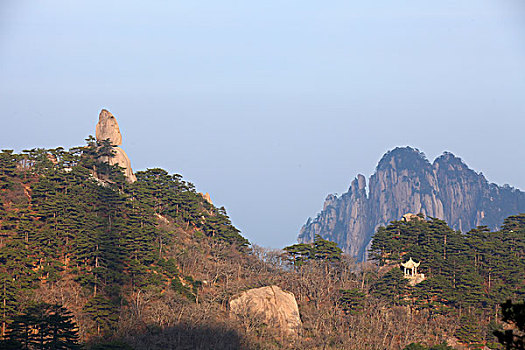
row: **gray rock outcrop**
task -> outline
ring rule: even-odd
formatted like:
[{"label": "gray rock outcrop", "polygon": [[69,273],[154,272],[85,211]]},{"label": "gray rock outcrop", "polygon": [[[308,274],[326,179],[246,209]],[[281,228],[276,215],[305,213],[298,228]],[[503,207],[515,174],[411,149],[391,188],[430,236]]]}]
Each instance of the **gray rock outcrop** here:
[{"label": "gray rock outcrop", "polygon": [[113,147],[114,155],[111,157],[102,157],[101,161],[105,161],[112,165],[118,165],[123,168],[123,171],[127,181],[131,183],[137,180],[133,172],[129,158],[122,148],[117,147],[122,144],[122,138],[116,118],[108,111],[103,108],[99,115],[99,120],[96,126],[96,138],[98,142],[109,140],[109,141]]},{"label": "gray rock outcrop", "polygon": [[230,309],[232,314],[238,317],[252,317],[257,318],[270,327],[278,329],[284,334],[291,336],[298,335],[301,329],[302,325],[297,303],[295,297],[292,293],[283,291],[279,286],[267,286],[265,287],[251,289],[243,292],[237,297],[230,301]]},{"label": "gray rock outcrop", "polygon": [[459,158],[446,151],[431,164],[421,151],[408,147],[394,149],[385,154],[379,162],[375,172],[369,179],[367,194],[365,177],[359,174],[352,182],[348,192],[339,196],[329,195],[326,199],[323,209],[314,220],[310,218],[302,228],[298,238],[299,242],[311,242],[317,234],[336,243],[347,253],[360,261],[366,260],[367,251],[373,235],[379,226],[386,226],[391,220],[398,220],[408,213],[419,213],[445,220],[453,229],[465,232],[480,225],[485,225],[494,230],[498,228],[506,217],[525,211],[525,193],[506,185],[500,186],[488,182],[483,175],[472,170]]}]

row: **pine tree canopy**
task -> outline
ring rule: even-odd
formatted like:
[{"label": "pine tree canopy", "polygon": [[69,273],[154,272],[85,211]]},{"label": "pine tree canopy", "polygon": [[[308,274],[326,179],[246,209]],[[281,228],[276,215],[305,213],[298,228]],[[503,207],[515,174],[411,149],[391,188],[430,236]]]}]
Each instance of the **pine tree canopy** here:
[{"label": "pine tree canopy", "polygon": [[[71,314],[61,306],[40,304],[37,308],[26,305],[34,290],[42,284],[58,283],[68,277],[83,288],[81,295],[87,299],[82,311],[94,326],[93,332],[98,336],[114,332],[121,307],[128,294],[139,288],[162,291],[170,286],[170,281],[181,281],[182,289],[190,299],[196,301],[200,282],[188,275],[181,277],[172,257],[166,256],[178,232],[189,232],[197,239],[208,239],[244,252],[249,243],[232,224],[224,208],[217,208],[203,198],[191,183],[184,181],[181,176],[156,168],[136,173],[137,181],[131,184],[126,182],[121,169],[101,160],[112,158],[114,151],[109,141],[98,142],[90,136],[86,145],[69,149],[33,149],[17,154],[10,150],[0,152],[0,313],[3,333],[10,334],[9,342],[26,346],[50,346],[54,349],[71,348],[63,347],[78,340],[74,334]],[[38,319],[45,320],[45,328],[34,326]],[[23,314],[19,311],[27,306]]]}]

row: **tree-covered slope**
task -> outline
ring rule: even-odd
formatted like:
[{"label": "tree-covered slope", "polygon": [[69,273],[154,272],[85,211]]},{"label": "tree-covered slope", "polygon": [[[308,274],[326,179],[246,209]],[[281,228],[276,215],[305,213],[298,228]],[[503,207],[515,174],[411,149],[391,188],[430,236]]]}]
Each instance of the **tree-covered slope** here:
[{"label": "tree-covered slope", "polygon": [[499,231],[492,232],[485,227],[479,227],[464,234],[453,230],[443,221],[436,219],[404,221],[395,221],[386,227],[381,227],[374,236],[371,247],[371,257],[379,262],[380,266],[397,266],[411,258],[421,263],[418,270],[426,275],[426,280],[407,290],[412,301],[423,307],[428,307],[438,310],[444,307],[467,308],[475,308],[479,310],[493,310],[496,314],[499,304],[508,299],[522,299],[525,295],[525,214],[508,217]]},{"label": "tree-covered slope", "polygon": [[[448,350],[451,347],[439,345],[443,341],[460,348],[481,348],[500,349],[501,345],[494,334],[504,334],[501,322],[501,305],[508,300],[521,301],[525,300],[525,214],[507,217],[499,231],[491,231],[485,227],[478,227],[464,234],[451,228],[442,220],[422,216],[413,216],[401,221],[394,221],[384,227],[379,227],[372,240],[370,255],[373,261],[354,267],[355,277],[345,281],[339,291],[339,300],[333,305],[343,310],[348,319],[368,312],[367,307],[379,307],[386,313],[396,310],[399,314],[390,321],[407,331],[412,327],[431,329],[442,338],[426,339],[425,344]],[[284,248],[285,256],[299,273],[320,262],[336,267],[352,266],[334,243],[317,236],[314,242],[297,244]],[[417,270],[413,276],[409,270],[403,272],[408,261],[416,262]],[[395,333],[375,325],[377,333],[394,335]],[[376,345],[395,349],[395,343]],[[515,326],[511,321],[505,329],[512,330]],[[421,349],[427,349],[424,345],[413,343]],[[332,276],[344,281],[346,277]],[[356,327],[353,322],[347,327]],[[402,315],[410,315],[406,320]]]},{"label": "tree-covered slope", "polygon": [[[501,231],[490,232],[482,228],[463,235],[436,219],[393,223],[377,231],[372,253],[381,266],[357,263],[342,252],[335,243],[318,236],[313,242],[294,245],[283,250],[269,250],[249,245],[232,224],[224,209],[214,207],[186,181],[161,169],[152,169],[136,172],[136,182],[128,182],[119,168],[100,161],[111,155],[112,145],[89,138],[86,146],[70,149],[36,149],[16,154],[10,151],[0,152],[0,314],[2,323],[0,349],[75,349],[81,346],[92,349],[282,349],[402,349],[413,342],[433,346],[454,338],[465,344],[480,342],[491,345],[495,340],[491,332],[498,327],[498,303],[506,298],[518,299],[523,296],[523,240],[525,223],[522,215],[508,218]],[[228,302],[242,291],[275,284],[296,296],[302,322],[302,330],[298,337],[287,337],[255,315],[233,316]],[[428,276],[424,282],[411,287],[396,266],[410,256],[421,262],[420,270]]]},{"label": "tree-covered slope", "polygon": [[97,143],[90,137],[88,145],[66,151],[60,148],[51,150],[36,149],[18,154],[8,151],[0,152],[0,298],[2,336],[9,335],[11,325],[17,314],[35,299],[46,299],[41,290],[65,283],[71,284],[61,292],[77,293],[75,304],[66,305],[74,310],[84,340],[94,335],[100,336],[115,332],[122,307],[134,291],[145,288],[160,293],[169,287],[191,299],[197,299],[197,289],[201,282],[182,274],[172,256],[177,230],[212,239],[242,252],[248,243],[231,223],[224,209],[214,207],[195,191],[193,185],[182,180],[180,175],[171,175],[159,168],[137,173],[137,181],[131,184],[126,181],[119,168],[98,160],[109,150],[104,143]]}]

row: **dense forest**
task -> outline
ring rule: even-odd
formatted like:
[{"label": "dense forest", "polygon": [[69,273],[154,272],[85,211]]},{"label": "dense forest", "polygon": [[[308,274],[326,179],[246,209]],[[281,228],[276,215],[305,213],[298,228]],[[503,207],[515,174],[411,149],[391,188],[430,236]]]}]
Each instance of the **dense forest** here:
[{"label": "dense forest", "polygon": [[[427,220],[395,221],[385,228],[381,227],[374,237],[371,249],[372,258],[379,262],[380,266],[396,266],[410,257],[421,263],[419,270],[428,278],[412,288],[398,287],[399,303],[411,303],[419,308],[427,308],[434,312],[447,312],[447,309],[474,309],[479,312],[492,313],[497,318],[500,303],[508,299],[522,299],[525,295],[524,279],[525,275],[525,215],[507,217],[499,232],[491,232],[485,227],[479,227],[464,234],[451,230],[444,221],[432,218]],[[387,285],[388,279],[401,273],[401,269],[395,269],[381,277]]]},{"label": "dense forest", "polygon": [[[119,168],[100,161],[111,154],[111,145],[89,137],[86,145],[70,149],[32,149],[19,154],[6,150],[0,152],[0,267],[1,349],[176,349],[289,349],[448,349],[450,345],[474,348],[503,348],[494,333],[509,336],[501,320],[512,316],[503,314],[499,305],[507,300],[521,301],[525,295],[525,214],[509,217],[499,231],[493,233],[482,226],[465,234],[450,229],[445,222],[432,218],[393,222],[376,233],[370,249],[374,262],[358,263],[343,254],[336,244],[318,237],[313,243],[292,245],[281,250],[270,250],[251,245],[232,224],[225,209],[213,206],[188,182],[161,169],[150,169],[136,173],[137,182],[128,183]],[[289,337],[263,323],[256,317],[230,317],[227,302],[240,291],[267,285],[276,285],[295,294],[304,328],[298,337]],[[418,262],[426,280],[411,286],[399,266],[410,258]]]},{"label": "dense forest", "polygon": [[[386,272],[375,284],[372,292],[387,298],[396,305],[407,305],[416,310],[425,310],[430,314],[453,315],[459,319],[461,325],[453,334],[466,344],[484,344],[490,346],[499,347],[491,340],[494,332],[500,332],[499,320],[500,304],[507,300],[525,300],[525,215],[507,217],[499,231],[491,232],[485,227],[479,227],[464,234],[450,229],[445,222],[434,218],[424,219],[422,215],[411,221],[395,221],[386,227],[380,227],[372,242],[371,255]],[[409,257],[420,262],[419,270],[427,279],[410,287],[399,268],[388,268],[400,266]]]}]

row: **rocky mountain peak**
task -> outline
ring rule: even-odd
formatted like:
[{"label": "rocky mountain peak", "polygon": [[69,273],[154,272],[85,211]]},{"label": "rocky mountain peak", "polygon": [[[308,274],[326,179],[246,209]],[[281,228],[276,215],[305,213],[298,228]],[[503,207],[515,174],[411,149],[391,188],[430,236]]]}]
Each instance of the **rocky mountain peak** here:
[{"label": "rocky mountain peak", "polygon": [[464,161],[450,152],[443,152],[443,154],[435,159],[432,165],[436,171],[442,170],[453,171],[468,171],[473,173],[477,175],[477,173],[468,167]]},{"label": "rocky mountain peak", "polygon": [[299,242],[311,242],[317,233],[324,238],[337,242],[344,251],[360,260],[366,260],[368,244],[378,227],[387,225],[391,220],[399,220],[407,213],[421,214],[445,220],[452,228],[465,232],[480,225],[485,225],[492,229],[497,229],[505,217],[525,211],[525,193],[508,186],[490,185],[483,175],[472,170],[458,157],[446,151],[431,164],[423,153],[413,147],[398,147],[386,153],[379,162],[374,173],[368,181],[368,196],[366,192],[366,180],[363,175],[359,175],[352,181],[348,192],[338,197],[334,195],[328,196],[323,209],[314,220],[309,220],[302,228],[298,238]]},{"label": "rocky mountain peak", "polygon": [[431,166],[427,159],[425,155],[417,149],[408,146],[406,147],[397,147],[392,150],[387,152],[381,159],[377,165],[376,172],[383,170],[390,169],[423,169]]},{"label": "rocky mountain peak", "polygon": [[325,199],[323,206],[323,210],[325,210],[329,207],[335,205],[335,204],[338,199],[338,197],[334,194],[329,194]]},{"label": "rocky mountain peak", "polygon": [[364,190],[366,187],[366,181],[365,177],[361,174],[358,174],[357,178],[357,182],[358,190]]}]

